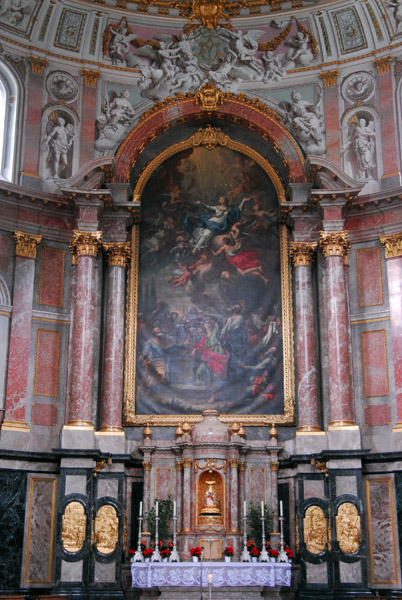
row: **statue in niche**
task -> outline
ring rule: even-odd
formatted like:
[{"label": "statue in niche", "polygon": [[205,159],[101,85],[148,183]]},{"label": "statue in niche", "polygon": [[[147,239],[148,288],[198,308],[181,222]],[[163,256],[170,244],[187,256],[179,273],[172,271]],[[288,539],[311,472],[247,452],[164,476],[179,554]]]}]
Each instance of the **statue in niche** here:
[{"label": "statue in niche", "polygon": [[393,13],[394,19],[396,23],[396,30],[398,33],[401,29],[402,25],[402,0],[387,0],[387,3],[386,1],[388,7],[393,9]]},{"label": "statue in niche", "polygon": [[109,152],[118,145],[131,128],[136,116],[134,109],[129,99],[129,90],[123,90],[119,93],[114,93],[110,99],[108,96],[104,99],[101,115],[96,119],[96,126],[97,138],[95,142],[95,148],[100,152]]},{"label": "statue in niche", "polygon": [[374,121],[364,117],[355,115],[349,122],[348,140],[343,149],[344,153],[349,151],[348,158],[352,168],[353,176],[361,181],[370,180],[374,179],[375,163],[375,138]]},{"label": "statue in niche", "polygon": [[288,51],[287,56],[287,61],[285,64],[285,69],[287,70],[295,68],[307,67],[314,59],[314,54],[311,45],[311,39],[309,34],[302,31],[299,31],[294,38],[288,39],[285,44],[294,48]]},{"label": "statue in niche", "polygon": [[299,92],[292,91],[291,96],[291,103],[283,103],[282,105],[285,109],[285,122],[290,128],[294,134],[297,140],[301,143],[307,154],[321,154],[325,151],[324,128],[323,117],[318,108],[319,99],[315,104],[303,100]]},{"label": "statue in niche", "polygon": [[59,115],[55,116],[56,113],[52,113],[46,126],[47,137],[41,147],[41,151],[47,154],[46,162],[51,174],[54,179],[60,179],[69,162],[69,153],[72,148],[73,141],[75,136],[75,127],[70,123],[66,123],[66,119]]},{"label": "statue in niche", "polygon": [[219,502],[217,498],[217,493],[215,489],[216,484],[215,480],[210,479],[205,481],[207,487],[206,487],[204,495],[204,506],[201,510],[201,514],[220,514]]}]

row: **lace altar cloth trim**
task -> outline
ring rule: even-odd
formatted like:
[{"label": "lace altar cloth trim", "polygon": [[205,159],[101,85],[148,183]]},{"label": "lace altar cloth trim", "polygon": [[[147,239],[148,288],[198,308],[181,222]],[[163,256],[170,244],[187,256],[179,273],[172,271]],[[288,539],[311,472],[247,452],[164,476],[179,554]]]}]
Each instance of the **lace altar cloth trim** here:
[{"label": "lace altar cloth trim", "polygon": [[[284,563],[248,563],[234,562],[228,563],[202,562],[202,573],[203,585],[208,585],[208,574],[213,573],[213,587],[224,587],[263,586],[270,587],[291,585],[291,565]],[[165,587],[170,586],[184,587],[201,586],[201,563],[135,563],[131,564],[132,582],[132,587],[139,588]]]}]

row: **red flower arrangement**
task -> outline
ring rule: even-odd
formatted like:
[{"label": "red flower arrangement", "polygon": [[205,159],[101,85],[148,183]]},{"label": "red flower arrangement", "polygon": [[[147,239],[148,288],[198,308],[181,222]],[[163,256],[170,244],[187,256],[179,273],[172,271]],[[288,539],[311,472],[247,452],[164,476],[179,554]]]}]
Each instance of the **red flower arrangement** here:
[{"label": "red flower arrangement", "polygon": [[254,541],[250,540],[247,543],[247,547],[249,551],[253,548],[257,547],[256,546]]},{"label": "red flower arrangement", "polygon": [[224,555],[229,557],[233,556],[234,552],[233,548],[229,546],[226,546],[223,553],[224,553]]},{"label": "red flower arrangement", "polygon": [[201,548],[199,547],[195,547],[190,549],[190,554],[193,556],[200,556],[201,554]]},{"label": "red flower arrangement", "polygon": [[135,550],[131,549],[129,549],[128,552],[129,555],[133,555],[135,554]]},{"label": "red flower arrangement", "polygon": [[258,557],[260,554],[260,550],[254,546],[250,551],[251,556],[254,557]]},{"label": "red flower arrangement", "polygon": [[145,550],[147,546],[145,541],[143,539],[141,542],[141,551],[144,552],[144,550]]},{"label": "red flower arrangement", "polygon": [[272,557],[277,558],[278,554],[278,551],[272,548],[270,548],[267,550],[270,557]]},{"label": "red flower arrangement", "polygon": [[173,550],[174,546],[173,542],[172,541],[168,543],[168,548],[171,550]]},{"label": "red flower arrangement", "polygon": [[161,550],[161,557],[164,558],[168,558],[170,555],[170,550],[168,549],[165,549]]},{"label": "red flower arrangement", "polygon": [[145,558],[149,558],[151,557],[153,553],[153,549],[149,548],[146,548],[143,553]]},{"label": "red flower arrangement", "polygon": [[286,545],[285,550],[286,553],[289,559],[292,559],[293,558],[293,554],[291,549]]}]

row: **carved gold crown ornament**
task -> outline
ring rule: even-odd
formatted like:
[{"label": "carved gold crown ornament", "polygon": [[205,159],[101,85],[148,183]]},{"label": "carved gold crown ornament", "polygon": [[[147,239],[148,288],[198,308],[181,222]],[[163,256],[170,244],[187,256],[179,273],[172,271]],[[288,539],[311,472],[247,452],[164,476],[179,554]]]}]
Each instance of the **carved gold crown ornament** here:
[{"label": "carved gold crown ornament", "polygon": [[[216,27],[223,26],[229,29],[232,29],[229,16],[224,13],[226,6],[226,0],[193,0],[192,5],[192,13],[189,18],[188,24],[185,28],[185,32],[189,31],[198,27],[206,27],[209,31]],[[227,22],[223,25],[218,22],[223,19]],[[193,23],[194,20],[200,21],[200,24]]]},{"label": "carved gold crown ornament", "polygon": [[205,84],[202,88],[195,93],[195,99],[197,103],[201,105],[204,111],[217,111],[218,106],[222,105],[223,101],[225,97],[224,93],[222,92],[212,84]]}]

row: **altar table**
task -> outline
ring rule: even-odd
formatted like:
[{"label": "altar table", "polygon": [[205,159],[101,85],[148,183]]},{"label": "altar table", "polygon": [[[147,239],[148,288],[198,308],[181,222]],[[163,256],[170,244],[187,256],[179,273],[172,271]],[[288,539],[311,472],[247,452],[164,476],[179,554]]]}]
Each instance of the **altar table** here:
[{"label": "altar table", "polygon": [[208,587],[208,575],[212,573],[212,587],[232,587],[261,586],[270,587],[291,585],[291,565],[287,563],[256,563],[234,562],[226,563],[208,562],[198,563],[187,562],[173,563],[148,563],[132,562],[131,566],[132,580],[132,587],[139,588],[166,587],[170,586],[181,587],[201,587],[201,572],[202,574],[202,587]]}]

